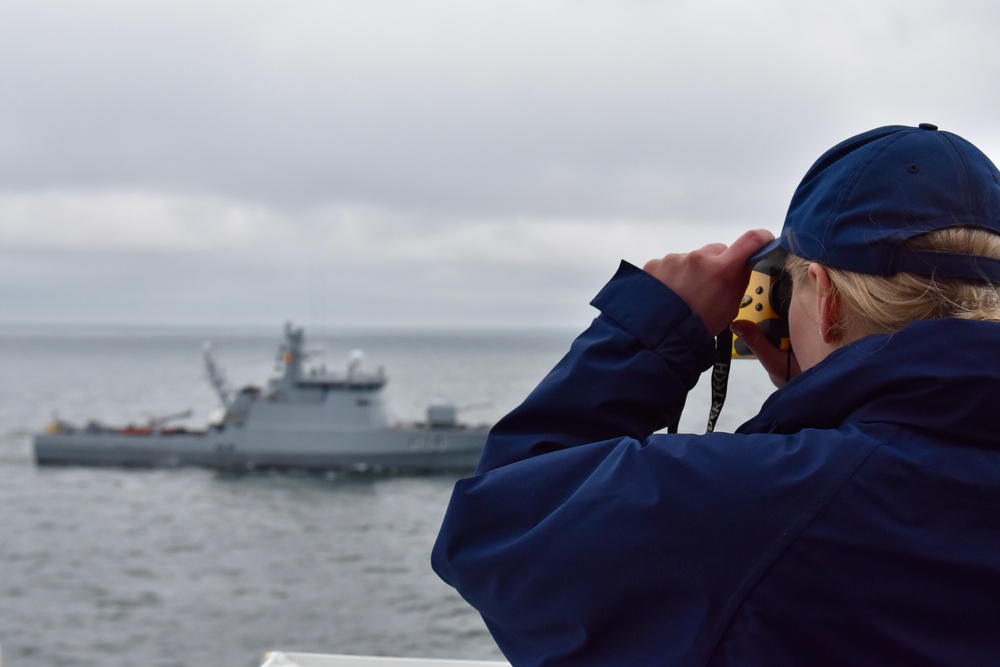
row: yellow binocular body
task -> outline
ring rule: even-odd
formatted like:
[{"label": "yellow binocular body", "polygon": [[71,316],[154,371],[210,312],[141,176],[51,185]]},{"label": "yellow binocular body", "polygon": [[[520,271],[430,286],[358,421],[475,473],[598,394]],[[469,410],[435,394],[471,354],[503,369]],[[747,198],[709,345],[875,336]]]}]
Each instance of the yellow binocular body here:
[{"label": "yellow binocular body", "polygon": [[[782,275],[753,270],[750,279],[745,296],[741,300],[740,309],[735,321],[745,320],[756,323],[772,343],[784,351],[790,347],[788,323],[786,318],[781,317],[775,309],[779,299],[784,298],[777,293]],[[753,354],[739,338],[733,338],[732,358],[754,358]]]}]

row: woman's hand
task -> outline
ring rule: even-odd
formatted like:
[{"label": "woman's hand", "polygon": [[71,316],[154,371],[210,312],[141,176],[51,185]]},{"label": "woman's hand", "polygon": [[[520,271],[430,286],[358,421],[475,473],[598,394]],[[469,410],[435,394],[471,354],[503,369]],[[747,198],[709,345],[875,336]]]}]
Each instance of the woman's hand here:
[{"label": "woman's hand", "polygon": [[800,372],[800,367],[792,349],[783,350],[771,343],[756,323],[746,320],[740,320],[732,323],[731,328],[733,332],[747,347],[758,360],[767,372],[774,386],[780,388],[784,386],[789,380]]},{"label": "woman's hand", "polygon": [[698,250],[682,254],[669,254],[662,258],[651,260],[645,264],[644,269],[669,287],[685,301],[694,313],[700,317],[709,332],[713,335],[719,334],[732,323],[738,312],[740,302],[749,283],[750,271],[747,263],[751,255],[775,238],[769,231],[760,229],[746,232],[730,246],[722,244],[710,244]]}]

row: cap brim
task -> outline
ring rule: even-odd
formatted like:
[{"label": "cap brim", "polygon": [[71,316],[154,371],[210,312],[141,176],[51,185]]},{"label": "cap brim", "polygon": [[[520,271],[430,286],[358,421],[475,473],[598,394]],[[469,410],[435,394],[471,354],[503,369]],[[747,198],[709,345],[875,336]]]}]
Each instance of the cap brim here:
[{"label": "cap brim", "polygon": [[746,264],[752,268],[763,273],[775,274],[780,272],[783,269],[788,253],[781,245],[780,237],[770,242],[751,256]]}]

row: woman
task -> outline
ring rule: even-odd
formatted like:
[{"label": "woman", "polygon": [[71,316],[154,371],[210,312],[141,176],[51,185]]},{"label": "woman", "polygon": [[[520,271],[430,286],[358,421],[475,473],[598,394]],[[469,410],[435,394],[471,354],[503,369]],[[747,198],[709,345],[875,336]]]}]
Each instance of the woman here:
[{"label": "woman", "polygon": [[[1000,280],[1000,174],[988,158],[961,137],[926,126],[879,128],[839,143],[812,166],[794,195],[779,239],[762,230],[747,233],[730,246],[715,245],[649,262],[642,271],[625,263],[593,303],[602,313],[523,404],[496,424],[474,477],[458,482],[433,555],[434,569],[479,610],[500,647],[513,665],[983,665],[1000,663],[1000,462],[1000,314],[995,286]],[[687,393],[714,359],[713,336],[731,324],[748,280],[748,265],[771,253],[785,254],[793,288],[788,316],[793,357],[771,346],[751,323],[733,327],[781,387],[736,434],[655,434],[677,418]]]}]

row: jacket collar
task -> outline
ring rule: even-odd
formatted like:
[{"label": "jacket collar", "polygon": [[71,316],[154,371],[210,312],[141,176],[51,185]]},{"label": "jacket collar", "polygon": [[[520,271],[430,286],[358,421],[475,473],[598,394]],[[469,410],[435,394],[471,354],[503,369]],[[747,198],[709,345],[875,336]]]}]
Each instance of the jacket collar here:
[{"label": "jacket collar", "polygon": [[973,444],[1000,447],[1000,323],[947,319],[916,321],[895,334],[868,336],[834,352],[814,367],[796,377],[766,401],[759,414],[737,430],[742,433],[764,432],[793,433],[806,428],[836,428],[846,423],[891,423]]}]

